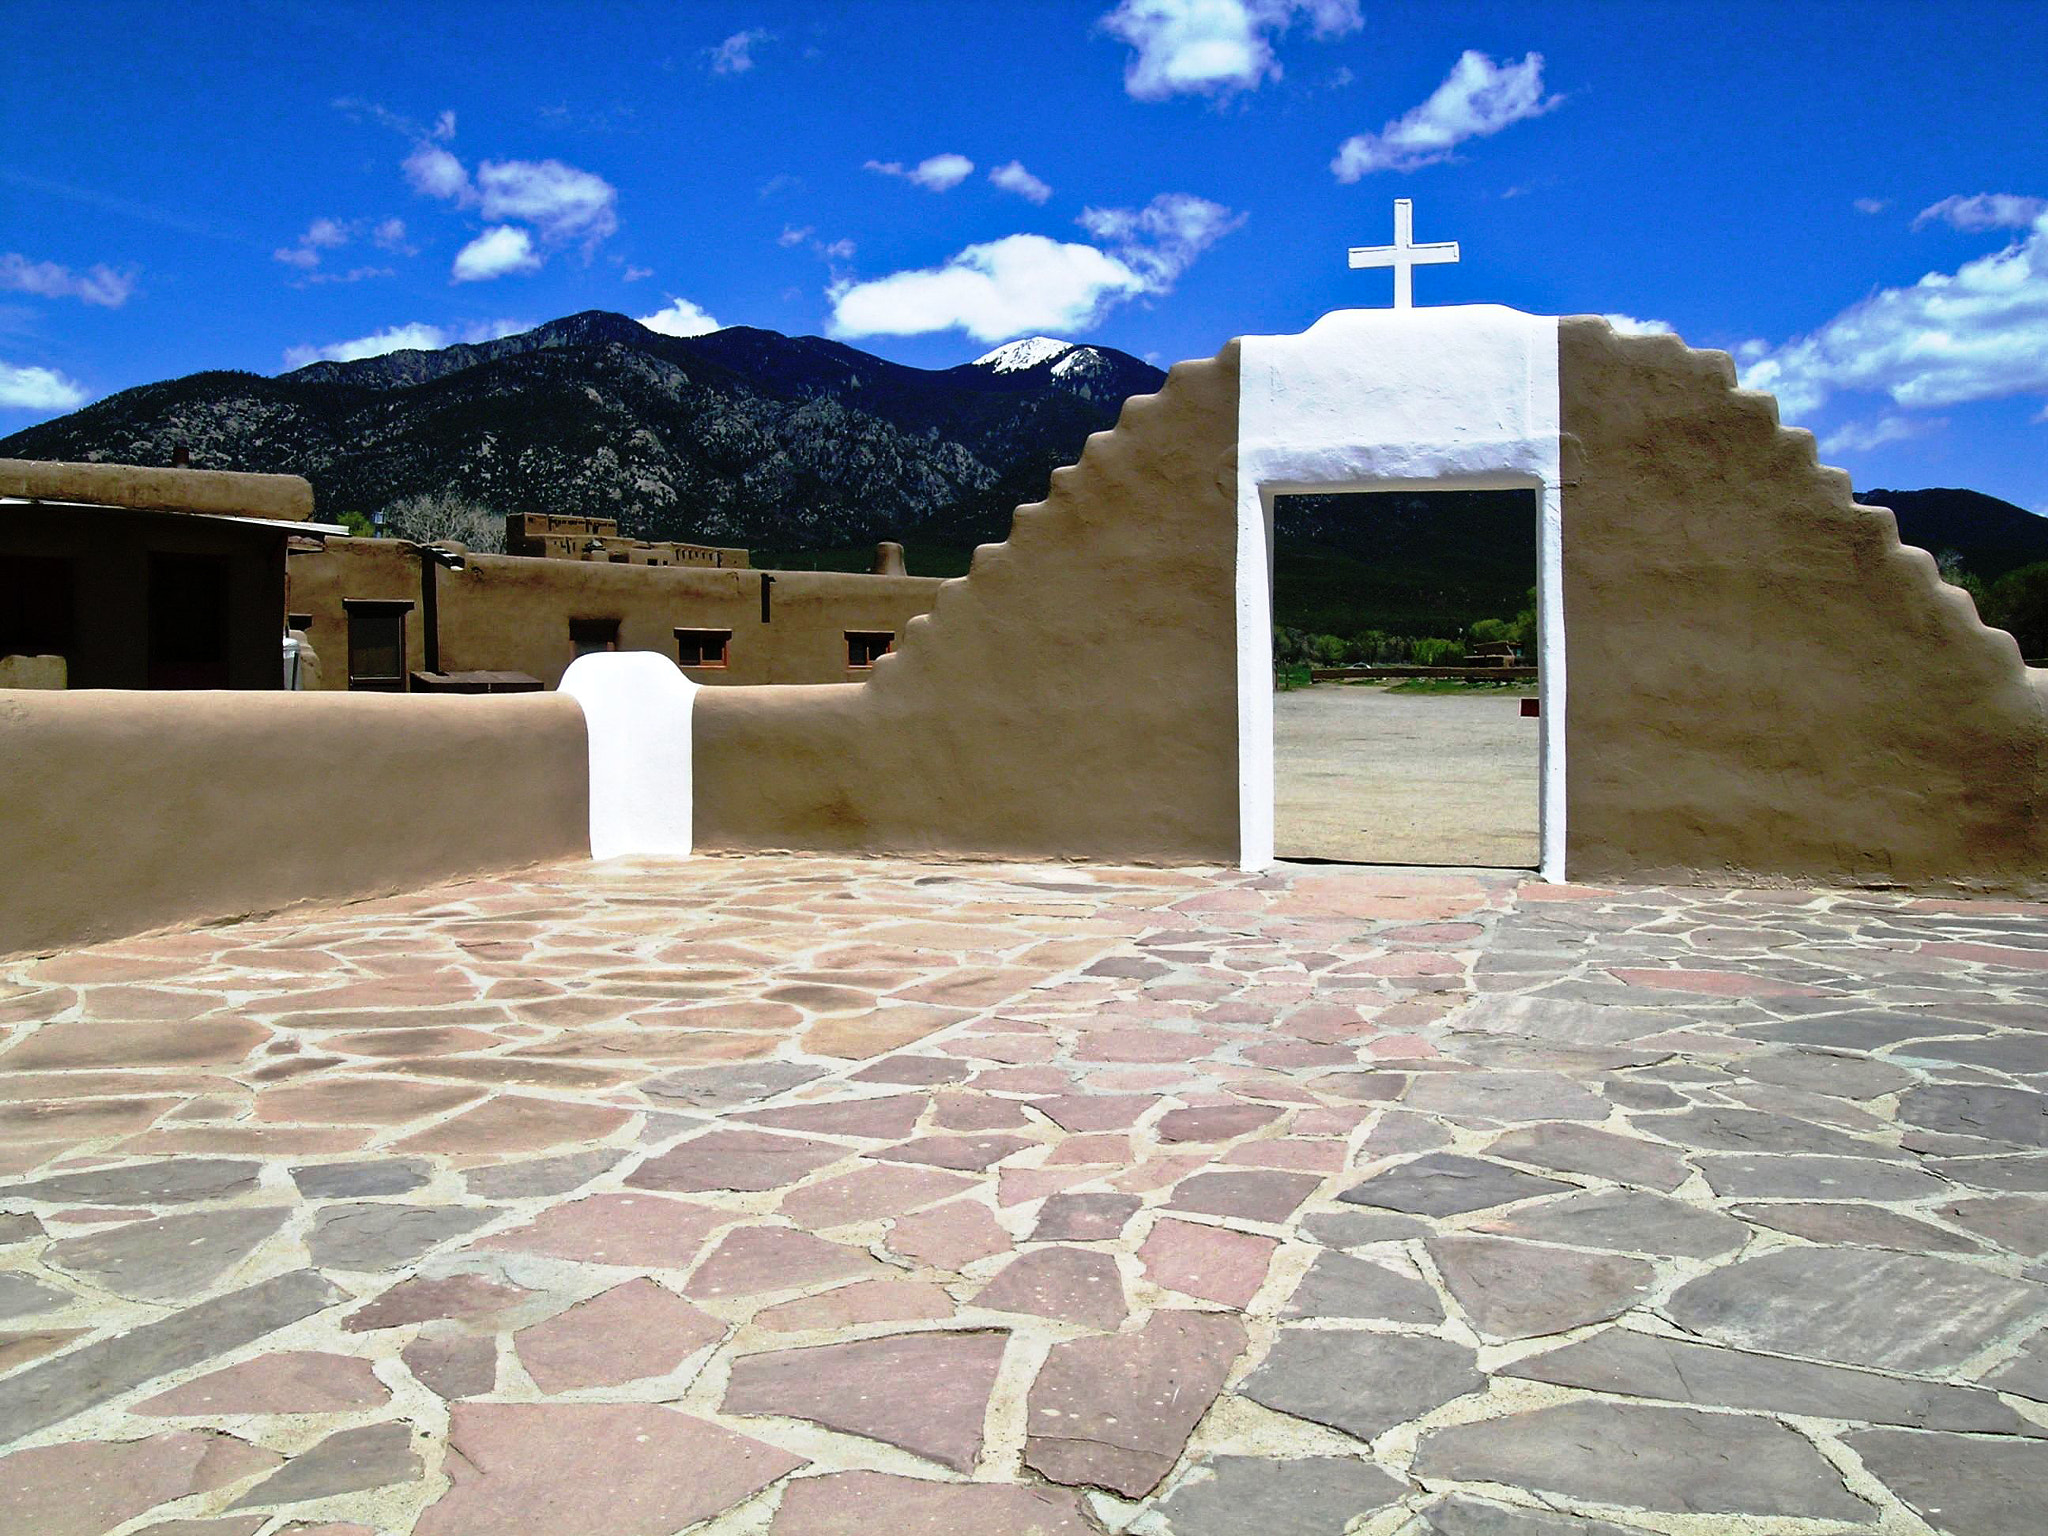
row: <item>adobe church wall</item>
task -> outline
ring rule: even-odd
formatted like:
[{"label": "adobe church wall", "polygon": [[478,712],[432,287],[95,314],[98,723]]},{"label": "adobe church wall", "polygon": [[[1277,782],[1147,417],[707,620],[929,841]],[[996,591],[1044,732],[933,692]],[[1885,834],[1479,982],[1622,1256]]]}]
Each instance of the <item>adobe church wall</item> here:
[{"label": "adobe church wall", "polygon": [[1571,878],[1698,883],[1783,879],[1804,883],[2029,892],[2048,890],[2048,674],[2027,670],[2011,637],[1980,624],[1969,596],[1941,582],[1927,553],[1900,545],[1890,512],[1854,504],[1846,475],[1817,464],[1812,434],[1779,427],[1773,398],[1739,389],[1727,354],[1691,350],[1675,337],[1617,337],[1603,320],[1583,316],[1561,322],[1564,604],[1567,655],[1568,867]]},{"label": "adobe church wall", "polygon": [[0,955],[75,946],[173,924],[219,919],[310,902],[366,897],[588,852],[588,759],[583,715],[574,700],[551,694],[483,698],[231,692],[21,691],[0,698]]},{"label": "adobe church wall", "polygon": [[[901,636],[912,618],[929,610],[942,583],[937,578],[634,565],[470,554],[462,571],[440,570],[437,589],[441,670],[525,671],[553,689],[574,656],[568,625],[577,618],[618,620],[619,648],[677,657],[676,628],[727,630],[732,634],[728,668],[689,668],[689,677],[705,685],[844,682],[868,675],[847,669],[847,631],[886,631]],[[309,637],[321,659],[321,689],[347,688],[347,631],[343,598],[399,599],[415,603],[405,622],[409,671],[425,669],[425,637],[418,554],[401,541],[332,538],[324,552],[293,554],[288,569],[290,611],[315,616]],[[768,622],[762,622],[761,586],[764,574],[773,576]]]},{"label": "adobe church wall", "polygon": [[969,577],[945,583],[929,616],[917,620],[865,687],[706,690],[695,699],[696,846],[700,849],[823,849],[1169,862],[1233,862],[1238,855],[1234,584],[1238,349],[1234,341],[1215,360],[1177,365],[1159,394],[1128,400],[1114,432],[1092,436],[1078,465],[1056,471],[1046,501],[1018,509],[1008,541],[978,549]]}]

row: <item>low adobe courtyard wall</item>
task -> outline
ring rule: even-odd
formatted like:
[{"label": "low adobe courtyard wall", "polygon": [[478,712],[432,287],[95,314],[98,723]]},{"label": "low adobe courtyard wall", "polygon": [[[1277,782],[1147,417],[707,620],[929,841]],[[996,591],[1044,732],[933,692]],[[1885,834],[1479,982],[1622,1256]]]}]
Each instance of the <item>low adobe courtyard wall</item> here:
[{"label": "low adobe courtyard wall", "polygon": [[1078,464],[1055,471],[1046,501],[1018,509],[1008,541],[978,549],[969,576],[943,584],[930,614],[910,621],[896,653],[881,658],[865,686],[707,689],[695,697],[695,845],[700,849],[805,849],[1193,863],[1234,861],[1238,854],[1234,581],[1238,349],[1233,342],[1216,360],[1176,365],[1158,394],[1128,400],[1113,432],[1092,435]]},{"label": "low adobe courtyard wall", "polygon": [[239,692],[11,691],[0,694],[0,955],[74,946],[172,924],[221,919],[311,901],[369,896],[588,852],[588,757],[582,710],[560,695],[448,698]]},{"label": "low adobe courtyard wall", "polygon": [[1700,883],[1782,880],[1813,884],[2038,893],[2048,888],[2048,672],[2027,669],[2012,636],[1981,624],[1969,595],[1941,581],[1931,555],[1900,544],[1891,512],[1854,503],[1848,475],[1818,464],[1812,433],[1780,426],[1773,397],[1740,389],[1728,354],[1690,349],[1675,336],[1620,336],[1598,317],[1560,322],[1568,859],[1571,879]]}]

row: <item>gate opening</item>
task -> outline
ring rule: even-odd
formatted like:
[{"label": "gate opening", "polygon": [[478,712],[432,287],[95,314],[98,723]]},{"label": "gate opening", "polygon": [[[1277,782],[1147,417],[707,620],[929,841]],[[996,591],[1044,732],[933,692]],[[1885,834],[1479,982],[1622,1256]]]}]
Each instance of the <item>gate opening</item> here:
[{"label": "gate opening", "polygon": [[1539,492],[1517,489],[1386,490],[1272,497],[1274,713],[1274,854],[1283,860],[1535,869],[1540,859],[1537,582]]}]

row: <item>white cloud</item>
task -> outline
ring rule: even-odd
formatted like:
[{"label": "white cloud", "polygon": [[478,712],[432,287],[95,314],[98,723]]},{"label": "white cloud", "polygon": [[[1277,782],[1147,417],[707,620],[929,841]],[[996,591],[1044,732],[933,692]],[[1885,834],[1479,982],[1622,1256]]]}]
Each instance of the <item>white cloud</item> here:
[{"label": "white cloud", "polygon": [[[534,234],[550,248],[581,240],[586,255],[617,230],[617,190],[602,177],[554,159],[538,161],[481,161],[472,177],[459,158],[437,144],[421,140],[402,165],[407,179],[417,193],[473,209],[495,226],[473,240],[456,258],[454,274],[456,281],[487,279],[509,272],[538,270],[545,258],[533,246]],[[444,114],[436,130],[454,131],[452,114]],[[403,239],[403,223],[393,219],[378,229],[395,226],[397,239]],[[513,227],[511,221],[532,226],[532,230]]]},{"label": "white cloud", "polygon": [[1674,329],[1668,322],[1657,319],[1641,319],[1620,313],[1609,313],[1602,316],[1617,333],[1636,336],[1647,335],[1674,334]]},{"label": "white cloud", "polygon": [[453,138],[456,127],[456,113],[451,109],[444,109],[437,117],[429,133],[432,138],[444,141]]},{"label": "white cloud", "polygon": [[813,242],[813,249],[821,257],[828,260],[848,260],[856,253],[856,244],[852,239],[843,237],[830,243]]},{"label": "white cloud", "polygon": [[406,243],[407,230],[403,219],[392,217],[379,222],[371,232],[372,242],[382,249],[408,255],[417,253]]},{"label": "white cloud", "polygon": [[1950,196],[1923,209],[1915,218],[1913,227],[1917,230],[1934,221],[1944,222],[1959,230],[1977,232],[1993,229],[2024,229],[2033,225],[2048,209],[2048,199],[2010,194],[1986,194],[1970,196]]},{"label": "white cloud", "polygon": [[432,143],[420,142],[401,165],[409,185],[417,194],[444,200],[462,201],[472,195],[468,174],[462,163],[453,153]]},{"label": "white cloud", "polygon": [[133,272],[118,272],[100,263],[79,273],[56,263],[32,261],[18,253],[0,254],[0,290],[18,291],[49,298],[75,298],[86,304],[112,308],[121,307],[132,293],[135,286]]},{"label": "white cloud", "polygon": [[708,50],[711,71],[716,74],[736,74],[748,72],[756,66],[750,50],[756,45],[774,40],[774,34],[762,29],[747,29],[732,34],[715,47]]},{"label": "white cloud", "polygon": [[866,161],[864,169],[908,180],[931,191],[940,192],[949,190],[971,175],[975,167],[971,159],[956,153],[947,152],[932,156],[916,165],[907,168],[900,162]]},{"label": "white cloud", "polygon": [[403,350],[438,350],[459,343],[479,343],[532,329],[531,321],[502,319],[493,321],[475,322],[459,327],[443,327],[410,321],[366,336],[321,346],[294,346],[283,353],[287,369],[295,369],[316,361],[353,361]]},{"label": "white cloud", "polygon": [[1912,440],[1941,430],[1947,426],[1947,419],[1938,417],[1910,417],[1887,413],[1874,419],[1846,422],[1820,441],[1820,451],[1827,454],[1868,451],[1890,443]]},{"label": "white cloud", "polygon": [[627,265],[622,274],[622,281],[629,283],[641,281],[654,275],[654,269],[635,265]]},{"label": "white cloud", "polygon": [[1853,200],[1853,206],[1858,211],[1871,216],[1884,212],[1890,205],[1890,200],[1871,197],[1860,197]]},{"label": "white cloud", "polygon": [[457,282],[489,280],[512,273],[532,272],[540,268],[543,259],[534,251],[531,237],[524,229],[500,224],[486,230],[458,252],[451,269],[452,280]]},{"label": "white cloud", "polygon": [[1053,190],[1050,185],[1028,171],[1018,160],[990,169],[988,180],[1000,189],[1015,193],[1041,205],[1049,199]]},{"label": "white cloud", "polygon": [[336,272],[313,272],[293,286],[309,286],[333,284],[349,284],[365,280],[396,276],[394,269],[386,267],[363,266]]},{"label": "white cloud", "polygon": [[1164,293],[1201,252],[1244,223],[1245,216],[1209,200],[1180,192],[1159,195],[1141,209],[1086,207],[1075,221],[1099,240],[1110,242],[1117,256],[1146,277],[1150,292]]},{"label": "white cloud", "polygon": [[912,335],[957,328],[982,341],[993,342],[1040,331],[1074,332],[1090,326],[1113,304],[1146,291],[1147,279],[1121,260],[1093,246],[1056,241],[1040,235],[1018,234],[968,247],[938,267],[900,272],[870,282],[839,284],[829,291],[833,306],[830,330],[839,336]]},{"label": "white cloud", "polygon": [[1071,334],[1092,327],[1113,306],[1140,296],[1164,294],[1199,253],[1244,220],[1219,204],[1185,194],[1164,194],[1140,209],[1086,209],[1077,221],[1110,249],[1023,233],[968,247],[938,267],[901,272],[866,283],[840,283],[828,291],[834,303],[831,330],[841,336],[922,334],[956,327],[980,341],[995,342],[1033,333]]},{"label": "white cloud", "polygon": [[1919,410],[2023,394],[2048,394],[2048,214],[2026,234],[2000,251],[1966,262],[1954,273],[1930,272],[1912,286],[1877,290],[1806,335],[1761,352],[1745,347],[1744,385],[1776,394],[1787,420],[1812,414],[1835,392],[1881,393],[1902,409]]},{"label": "white cloud", "polygon": [[814,226],[785,226],[777,239],[778,246],[791,247],[802,243],[814,233]]},{"label": "white cloud", "polygon": [[[322,217],[314,220],[293,246],[280,248],[272,252],[275,260],[308,272],[320,266],[323,251],[342,248],[352,240],[360,228],[359,224]],[[402,236],[404,226],[399,222],[398,227]]]},{"label": "white cloud", "polygon": [[481,214],[486,220],[521,220],[534,225],[544,241],[554,244],[580,238],[593,243],[616,232],[616,189],[599,176],[552,159],[541,161],[483,161],[475,175]]},{"label": "white cloud", "polygon": [[1466,50],[1427,101],[1384,126],[1379,133],[1357,135],[1343,142],[1330,168],[1339,180],[1349,184],[1380,170],[1410,171],[1450,159],[1457,145],[1473,138],[1490,136],[1519,121],[1542,115],[1562,104],[1563,96],[1545,96],[1542,79],[1543,55],[1531,52],[1518,62],[1496,62],[1475,50]]},{"label": "white cloud", "polygon": [[1098,25],[1135,49],[1124,75],[1126,92],[1139,100],[1160,100],[1180,93],[1222,95],[1252,89],[1282,74],[1271,43],[1301,14],[1308,15],[1316,38],[1327,39],[1358,30],[1363,24],[1357,0],[1122,0]]},{"label": "white cloud", "polygon": [[86,404],[90,393],[81,385],[55,370],[44,367],[11,365],[0,361],[0,408],[42,411],[68,411]]},{"label": "white cloud", "polygon": [[668,305],[653,314],[638,317],[638,323],[660,334],[683,337],[705,334],[725,327],[698,305],[686,299],[671,296]]}]

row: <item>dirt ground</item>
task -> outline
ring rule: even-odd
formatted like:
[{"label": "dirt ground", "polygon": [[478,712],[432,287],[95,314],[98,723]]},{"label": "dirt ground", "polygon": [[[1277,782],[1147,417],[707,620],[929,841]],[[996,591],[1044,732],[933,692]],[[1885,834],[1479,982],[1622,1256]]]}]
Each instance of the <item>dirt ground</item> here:
[{"label": "dirt ground", "polygon": [[1520,716],[1516,694],[1398,694],[1379,687],[1325,683],[1275,695],[1276,851],[1283,858],[1316,858],[1381,863],[1533,868],[1538,860],[1538,721]]}]

